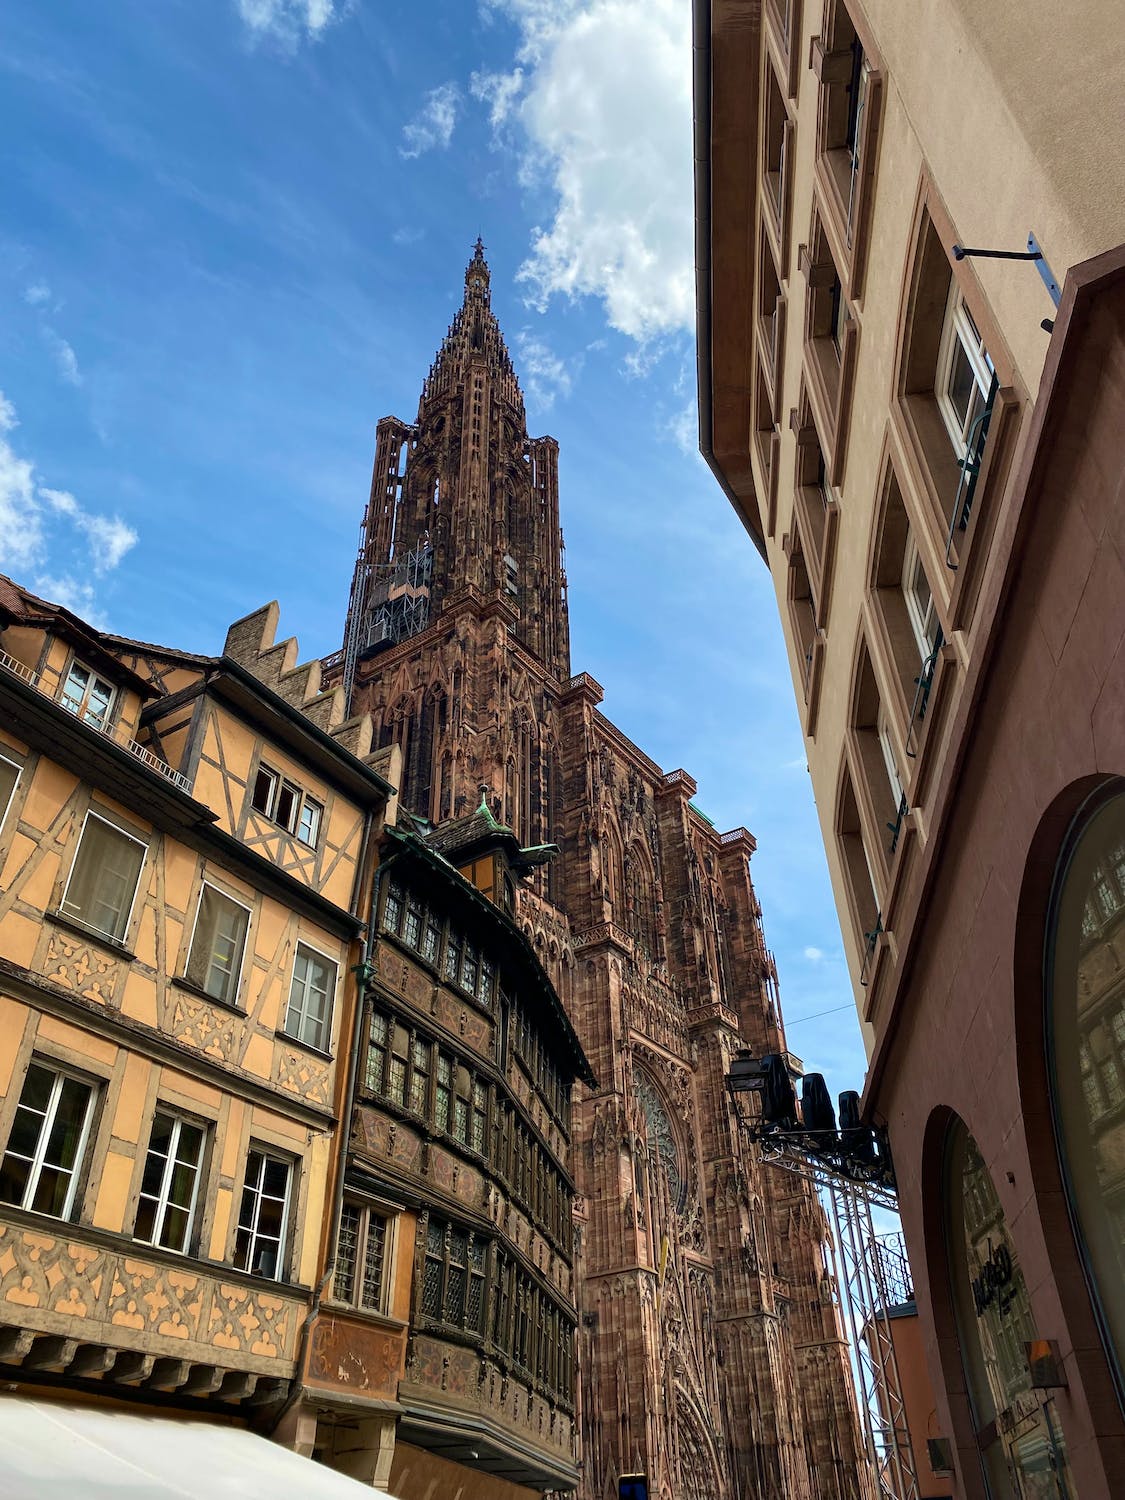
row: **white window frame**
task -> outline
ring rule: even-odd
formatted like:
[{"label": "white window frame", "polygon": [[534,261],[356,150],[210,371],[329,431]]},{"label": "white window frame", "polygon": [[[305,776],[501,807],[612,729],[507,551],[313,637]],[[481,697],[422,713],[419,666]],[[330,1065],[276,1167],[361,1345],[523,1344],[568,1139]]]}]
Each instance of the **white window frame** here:
[{"label": "white window frame", "polygon": [[877,712],[877,735],[894,803],[896,818],[904,796],[905,790],[899,771],[894,748],[889,717],[881,703]]},{"label": "white window frame", "polygon": [[[59,907],[59,911],[64,917],[79,922],[83,927],[100,934],[110,941],[124,946],[132,921],[136,902],[147,863],[149,843],[123,829],[109,818],[88,808],[85,816]],[[123,837],[140,846],[143,852],[127,914],[120,937],[96,925],[83,916],[66,909],[71,885],[79,859],[87,827],[92,817]]]},{"label": "white window frame", "polygon": [[951,284],[942,330],[935,373],[934,393],[938,408],[954,449],[960,459],[967,457],[969,450],[969,433],[976,419],[971,416],[965,427],[948,393],[957,351],[963,351],[980,394],[982,408],[987,401],[994,373],[994,366],[956,279]]},{"label": "white window frame", "polygon": [[[81,1074],[59,1066],[54,1059],[33,1055],[25,1072],[17,1106],[18,1110],[31,1066],[37,1066],[53,1075],[51,1090],[38,1137],[21,1203],[15,1206],[43,1217],[58,1218],[63,1221],[70,1221],[85,1154],[88,1146],[98,1087],[95,1081]],[[79,1084],[89,1090],[84,1119],[80,1132],[66,1197],[61,1213],[56,1216],[24,1206],[34,1200],[42,1172],[63,1085],[68,1080]],[[15,1120],[14,1114],[1,1160],[9,1154],[11,1133]]]},{"label": "white window frame", "polygon": [[[106,732],[112,727],[119,694],[119,687],[76,655],[71,658],[59,688],[58,703],[81,722],[87,722],[96,729]],[[89,713],[89,704],[93,686],[99,682],[109,689],[109,696],[103,720],[99,721]],[[74,710],[68,706],[66,700],[68,687],[75,668],[87,673],[89,680],[82,692],[78,707]]]},{"label": "white window frame", "polygon": [[[272,821],[274,808],[276,804],[277,793],[282,779],[280,773],[274,770],[263,762],[259,761],[254,774],[254,781],[250,788],[250,810],[256,812]],[[256,794],[258,778],[262,776],[269,777],[271,783],[266,808],[258,807],[254,800]]]},{"label": "white window frame", "polygon": [[3,831],[7,816],[13,802],[21,780],[24,767],[23,764],[10,759],[7,755],[0,753],[0,762],[13,768],[16,774],[7,800],[0,812],[0,834]]},{"label": "white window frame", "polygon": [[[274,823],[280,829],[309,847],[316,848],[325,808],[323,801],[309,794],[299,783],[260,759],[250,789],[250,810]],[[270,779],[271,785],[265,808],[259,807],[254,802],[257,780],[262,774]],[[290,822],[282,821],[277,812],[283,788],[293,794],[293,810]],[[307,804],[316,809],[315,825],[311,839],[305,838],[301,830]]]},{"label": "white window frame", "polygon": [[[908,615],[918,648],[921,661],[925,662],[932,654],[934,648],[931,633],[935,641],[941,627],[933,590],[912,531],[908,530],[904,553],[901,586]],[[929,632],[926,627],[926,617],[921,610],[914,584],[915,573],[920,568],[931,598],[929,612],[932,627]]]},{"label": "white window frame", "polygon": [[[253,915],[253,908],[233,896],[205,878],[202,882],[186,956],[184,975],[186,978],[191,965],[191,961],[205,889],[210,888],[219,896],[242,908],[247,913],[247,923],[237,970],[230,996],[225,998],[214,994],[206,988],[206,984],[200,986],[210,997],[217,1000],[222,1004],[236,1005],[241,986],[247,951],[250,945],[250,932]],[[212,959],[208,964],[208,971],[211,966]]]},{"label": "white window frame", "polygon": [[[325,1053],[329,1052],[335,1015],[340,966],[338,958],[331,956],[302,939],[298,939],[294,952],[294,960],[283,1026],[284,1034],[305,1045]],[[300,1029],[308,1015],[302,1002],[297,1029],[290,1027],[290,1016],[293,1005],[293,991],[296,980],[296,963],[298,952],[302,948],[320,958],[332,968],[332,980],[328,993],[328,1002],[325,1020],[325,1033],[323,1043],[308,1040]],[[307,999],[307,985],[304,993]]]},{"label": "white window frame", "polygon": [[[159,1191],[157,1196],[152,1239],[138,1241],[172,1253],[190,1254],[201,1179],[203,1175],[208,1142],[209,1128],[205,1122],[185,1116],[172,1109],[162,1109],[158,1103],[153,1116],[153,1124],[158,1116],[163,1115],[172,1121],[173,1129]],[[177,1149],[183,1124],[202,1132],[199,1161],[195,1169],[191,1198],[187,1211],[188,1220],[182,1249],[178,1250],[161,1242],[161,1235],[168,1206],[171,1180],[177,1161]],[[146,1149],[142,1175],[151,1152],[151,1129],[150,1144]],[[142,1195],[138,1194],[138,1215]]]},{"label": "white window frame", "polygon": [[[336,1242],[337,1262],[333,1269],[332,1300],[357,1311],[385,1315],[390,1309],[396,1269],[401,1206],[369,1199],[349,1192],[345,1197],[341,1207],[341,1221],[337,1225],[337,1238]],[[336,1282],[338,1271],[339,1243],[343,1209],[348,1206],[358,1209],[363,1216],[363,1227],[357,1241],[353,1291],[351,1299],[336,1294]],[[362,1285],[370,1218],[373,1213],[386,1223],[379,1305],[373,1306],[362,1302]]]},{"label": "white window frame", "polygon": [[[283,1280],[283,1271],[287,1257],[287,1244],[293,1195],[296,1162],[293,1158],[252,1140],[247,1152],[242,1192],[234,1225],[235,1235],[234,1247],[237,1251],[237,1236],[241,1229],[242,1201],[248,1186],[248,1176],[251,1158],[256,1155],[262,1159],[262,1169],[258,1183],[253,1190],[255,1195],[253,1226],[249,1231],[250,1236],[249,1251],[245,1273],[276,1281]],[[265,1164],[270,1161],[283,1165],[287,1173],[277,1250],[277,1261],[272,1274],[254,1270],[262,1196],[261,1182],[264,1177]]]},{"label": "white window frame", "polygon": [[[324,806],[316,799],[307,794],[303,795],[296,822],[296,838],[308,847],[316,848],[323,819]],[[311,828],[307,837],[305,830],[306,814],[312,811]]]}]

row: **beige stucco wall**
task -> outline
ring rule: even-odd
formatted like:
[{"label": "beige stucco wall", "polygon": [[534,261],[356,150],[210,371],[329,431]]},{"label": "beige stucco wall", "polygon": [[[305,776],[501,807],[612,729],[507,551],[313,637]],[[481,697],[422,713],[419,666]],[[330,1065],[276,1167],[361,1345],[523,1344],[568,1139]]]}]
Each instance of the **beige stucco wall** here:
[{"label": "beige stucco wall", "polygon": [[[1040,0],[867,0],[863,7],[906,123],[927,161],[966,245],[1023,250],[1029,230],[1035,233],[1061,286],[1067,268],[1125,240],[1125,105],[1125,18],[1118,0],[1077,0],[1063,7]],[[1016,263],[977,266],[987,297],[1007,337],[1026,387],[1035,393],[1047,345],[1037,323],[1052,310],[1035,269]],[[817,5],[808,6],[815,28]]]},{"label": "beige stucco wall", "polygon": [[[851,911],[835,831],[836,797],[849,711],[856,646],[863,614],[884,444],[901,459],[903,450],[888,418],[920,182],[928,172],[964,244],[1021,250],[1033,229],[1061,283],[1069,266],[1125,240],[1125,106],[1125,26],[1119,5],[1102,0],[1080,0],[1074,8],[991,0],[868,0],[862,9],[851,6],[883,72],[882,114],[863,295],[852,308],[860,331],[843,478],[838,490],[840,516],[815,739],[805,745],[856,998],[863,947]],[[823,5],[806,0],[797,50],[798,97],[788,106],[796,128],[789,161],[792,182],[788,263],[781,268],[788,300],[783,375],[776,409],[780,446],[776,529],[766,545],[799,704],[803,702],[803,655],[793,636],[787,601],[788,561],[781,544],[791,525],[797,441],[789,423],[801,383],[806,284],[798,265],[798,246],[809,239],[820,83],[807,65],[811,40],[823,30]],[[970,269],[1000,333],[1027,408],[1034,399],[1049,341],[1039,322],[1054,311],[1046,289],[1031,264],[975,261]],[[913,527],[933,589],[947,605],[954,579],[925,528]],[[924,497],[912,486],[909,464],[897,463],[906,511],[921,514]],[[759,495],[769,491],[754,444],[750,446]],[[952,642],[963,664],[973,643],[958,632]],[[927,810],[924,801],[913,816],[924,842]],[[899,736],[899,769],[912,773]]]}]

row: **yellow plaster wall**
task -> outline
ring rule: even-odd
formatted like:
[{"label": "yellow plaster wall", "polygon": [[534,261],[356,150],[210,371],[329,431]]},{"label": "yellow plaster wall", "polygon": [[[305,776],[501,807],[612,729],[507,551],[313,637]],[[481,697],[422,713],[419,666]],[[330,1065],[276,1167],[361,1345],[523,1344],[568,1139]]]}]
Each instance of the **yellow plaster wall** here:
[{"label": "yellow plaster wall", "polygon": [[24,1033],[27,1013],[27,1007],[19,1001],[0,994],[0,1095],[6,1096],[11,1085],[15,1066]]},{"label": "yellow plaster wall", "polygon": [[[93,1175],[83,1197],[94,1223],[109,1232],[131,1234],[132,1192],[157,1101],[196,1112],[213,1123],[203,1254],[222,1262],[230,1252],[249,1146],[256,1139],[295,1158],[300,1192],[291,1203],[292,1277],[316,1282],[334,1135],[286,1113],[304,1074],[293,1061],[294,1045],[275,1034],[284,1021],[298,939],[336,961],[339,973],[333,1024],[334,1046],[354,987],[347,978],[348,945],[253,888],[248,879],[211,864],[173,837],[156,832],[128,806],[102,790],[93,791],[44,755],[26,750],[30,763],[20,780],[19,811],[0,832],[0,954],[33,970],[40,965],[54,986],[75,992],[271,1087],[282,1080],[275,1109],[250,1104],[218,1080],[162,1065],[142,1041],[113,1040],[85,1029],[79,1012],[69,1021],[0,995],[0,1087],[6,1096],[23,1085],[21,1050],[32,1046],[102,1078],[104,1090],[86,1160]],[[123,953],[51,922],[90,802],[149,843]],[[188,945],[204,877],[252,909],[236,1014],[173,983],[186,967]],[[345,907],[350,901],[363,819],[359,810],[285,755],[266,748],[266,760],[325,806],[316,866],[298,845],[301,866],[278,861],[298,878],[318,883],[321,867],[333,866],[323,893]],[[221,766],[201,765],[193,795],[213,807],[232,832],[240,821],[261,738],[222,708],[207,727],[207,750]],[[64,641],[51,640],[43,691],[53,696],[72,654]],[[325,1087],[309,1100],[330,1107],[335,1095],[335,1065],[314,1060]],[[37,666],[43,634],[29,631],[20,646]],[[120,703],[130,725],[140,709],[140,695],[125,694]],[[186,670],[176,676],[176,687],[196,679]],[[409,1254],[405,1262],[405,1309],[409,1298]],[[27,747],[0,733],[21,754]],[[126,659],[143,674],[145,661]],[[186,720],[191,708],[174,711]]]},{"label": "yellow plaster wall", "polygon": [[37,670],[44,639],[43,629],[24,626],[10,626],[4,632],[3,648],[5,652],[33,672]]}]

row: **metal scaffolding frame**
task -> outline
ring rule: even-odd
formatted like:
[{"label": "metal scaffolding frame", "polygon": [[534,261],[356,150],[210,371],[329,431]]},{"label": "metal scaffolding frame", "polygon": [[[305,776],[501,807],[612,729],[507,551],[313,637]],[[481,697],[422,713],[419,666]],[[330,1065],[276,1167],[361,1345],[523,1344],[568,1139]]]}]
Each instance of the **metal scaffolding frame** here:
[{"label": "metal scaffolding frame", "polygon": [[839,1296],[859,1383],[865,1439],[880,1500],[920,1500],[920,1491],[891,1326],[890,1310],[903,1302],[905,1289],[913,1290],[904,1271],[906,1254],[886,1241],[902,1237],[876,1235],[872,1209],[879,1208],[897,1214],[897,1198],[891,1186],[861,1180],[809,1152],[800,1132],[756,1132],[763,1159],[809,1181],[827,1202],[833,1224]]},{"label": "metal scaffolding frame", "polygon": [[394,644],[425,629],[429,619],[433,556],[432,546],[427,539],[403,557],[384,564],[374,564],[369,559],[366,521],[361,527],[359,550],[349,598],[347,634],[343,654],[343,682],[349,715],[359,657],[362,652],[382,642]]}]

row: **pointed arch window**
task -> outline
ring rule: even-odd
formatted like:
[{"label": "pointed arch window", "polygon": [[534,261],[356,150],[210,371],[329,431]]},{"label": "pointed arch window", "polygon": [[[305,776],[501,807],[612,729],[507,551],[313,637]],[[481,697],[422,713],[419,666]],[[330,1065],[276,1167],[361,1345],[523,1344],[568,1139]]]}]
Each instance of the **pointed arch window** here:
[{"label": "pointed arch window", "polygon": [[639,851],[639,846],[634,846],[630,851],[626,864],[627,895],[629,916],[629,930],[640,951],[654,960],[657,955],[656,916],[652,877],[645,858]]},{"label": "pointed arch window", "polygon": [[679,1148],[668,1111],[657,1087],[643,1070],[635,1067],[633,1080],[636,1097],[644,1114],[650,1163],[662,1173],[667,1182],[670,1201],[678,1212],[682,1210],[686,1196],[686,1186],[681,1166]]}]

